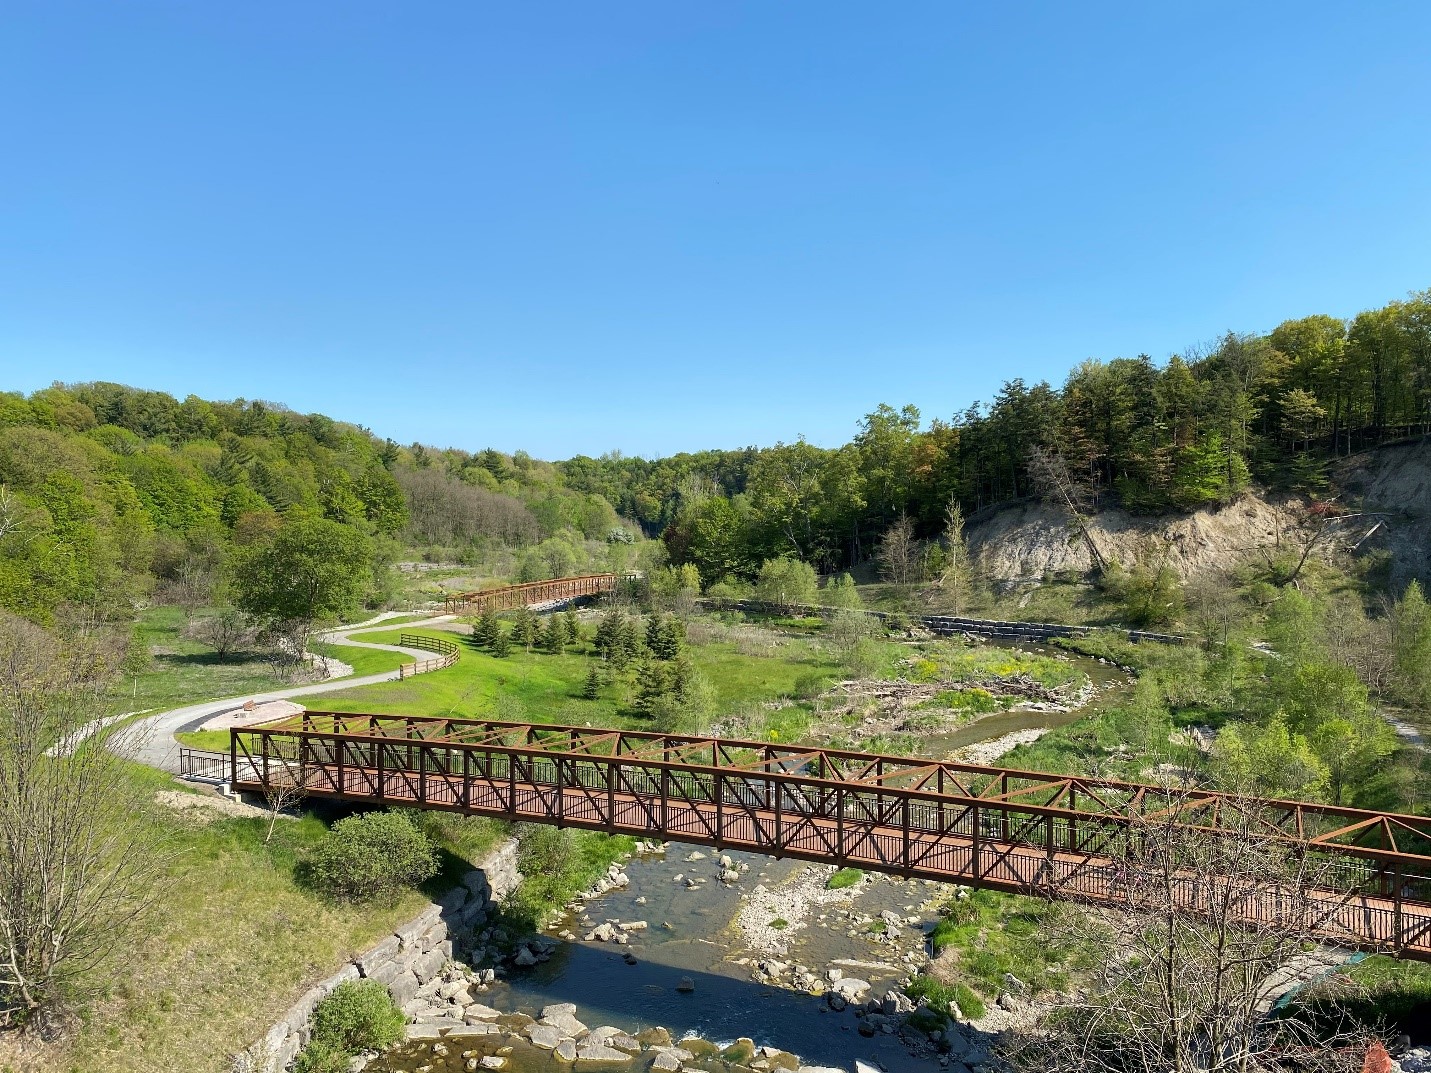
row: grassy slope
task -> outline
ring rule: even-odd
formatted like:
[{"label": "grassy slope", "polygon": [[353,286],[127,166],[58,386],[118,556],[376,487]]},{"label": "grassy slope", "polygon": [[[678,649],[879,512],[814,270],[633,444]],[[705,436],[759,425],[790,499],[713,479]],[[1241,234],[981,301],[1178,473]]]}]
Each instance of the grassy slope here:
[{"label": "grassy slope", "polygon": [[[339,660],[353,667],[354,675],[359,676],[396,671],[400,665],[414,663],[414,657],[399,653],[360,648],[355,646],[317,642],[309,644],[310,651]],[[357,639],[369,640],[366,634],[360,634]]]},{"label": "grassy slope", "polygon": [[[224,818],[208,825],[161,811],[161,824],[173,856],[169,882],[152,934],[121,962],[108,967],[109,989],[88,1016],[78,1037],[62,1050],[45,1053],[34,1070],[100,1073],[225,1070],[230,1054],[248,1045],[304,988],[335,971],[345,958],[363,949],[416,911],[424,897],[413,891],[391,906],[358,908],[331,904],[295,884],[293,870],[298,858],[324,837],[325,825],[315,818],[280,822],[271,846],[262,845],[265,820]],[[444,887],[501,834],[499,826],[485,821],[449,822],[432,832],[444,837],[446,881],[434,881],[432,891]],[[177,788],[165,775],[135,765],[131,777],[152,791]]]}]

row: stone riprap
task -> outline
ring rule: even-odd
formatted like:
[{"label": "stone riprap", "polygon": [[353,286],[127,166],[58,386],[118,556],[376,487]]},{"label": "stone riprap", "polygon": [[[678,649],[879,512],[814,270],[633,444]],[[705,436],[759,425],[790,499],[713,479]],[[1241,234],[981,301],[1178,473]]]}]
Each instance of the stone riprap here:
[{"label": "stone riprap", "polygon": [[493,906],[501,903],[522,881],[517,866],[517,842],[510,838],[494,850],[453,889],[334,974],[311,987],[255,1044],[234,1058],[233,1073],[282,1073],[308,1042],[311,1013],[322,1000],[343,982],[369,978],[383,983],[410,1020],[409,1033],[419,1029],[435,1039],[445,1029],[461,1025],[469,1030],[498,1016],[496,1011],[477,1003],[471,993],[484,991],[495,981],[492,969],[472,970],[453,964],[456,953],[470,954],[491,936],[483,930]]}]

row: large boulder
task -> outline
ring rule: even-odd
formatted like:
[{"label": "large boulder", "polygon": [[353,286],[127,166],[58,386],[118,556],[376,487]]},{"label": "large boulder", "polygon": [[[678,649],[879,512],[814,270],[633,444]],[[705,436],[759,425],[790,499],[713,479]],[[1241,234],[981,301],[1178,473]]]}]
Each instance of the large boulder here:
[{"label": "large boulder", "polygon": [[631,1055],[600,1042],[585,1042],[578,1046],[576,1062],[577,1070],[629,1063],[632,1059]]},{"label": "large boulder", "polygon": [[845,977],[833,983],[831,988],[832,992],[840,994],[849,1002],[858,1001],[863,994],[870,990],[871,985],[865,980],[853,977]]},{"label": "large boulder", "polygon": [[404,972],[394,977],[387,985],[387,989],[394,1003],[400,1007],[413,1000],[416,996],[421,983],[412,972]]},{"label": "large boulder", "polygon": [[548,1014],[545,1010],[539,1024],[556,1028],[565,1036],[578,1039],[586,1035],[588,1027],[569,1012],[563,1010]]},{"label": "large boulder", "polygon": [[535,1046],[548,1050],[554,1050],[566,1036],[560,1029],[549,1025],[533,1024],[525,1027],[523,1032]]}]

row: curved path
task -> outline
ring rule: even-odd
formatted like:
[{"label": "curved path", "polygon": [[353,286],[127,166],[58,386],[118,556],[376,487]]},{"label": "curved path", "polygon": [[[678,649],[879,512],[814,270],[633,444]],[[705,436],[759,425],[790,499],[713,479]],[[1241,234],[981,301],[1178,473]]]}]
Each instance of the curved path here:
[{"label": "curved path", "polygon": [[[174,734],[197,729],[213,716],[235,709],[248,701],[261,702],[296,698],[400,679],[399,670],[394,670],[377,674],[330,678],[320,682],[284,687],[266,692],[206,701],[147,716],[136,721],[114,736],[116,745],[134,759],[147,765],[174,773],[179,771],[179,744]],[[325,643],[401,653],[417,661],[431,659],[431,653],[401,646],[353,640],[349,635],[354,632],[381,628],[384,621],[405,614],[400,612],[387,612],[360,623],[344,626],[319,634],[317,639]],[[429,618],[401,623],[405,627],[428,627],[452,621],[453,615],[435,615]]]}]

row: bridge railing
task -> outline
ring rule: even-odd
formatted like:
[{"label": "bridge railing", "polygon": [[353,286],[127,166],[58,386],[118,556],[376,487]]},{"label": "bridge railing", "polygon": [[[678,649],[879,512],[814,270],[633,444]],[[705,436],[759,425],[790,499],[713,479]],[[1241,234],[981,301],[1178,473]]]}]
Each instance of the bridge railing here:
[{"label": "bridge railing", "polygon": [[444,610],[449,613],[481,611],[489,607],[499,610],[555,601],[576,599],[613,591],[621,576],[613,573],[598,574],[545,580],[446,595],[444,599]]},{"label": "bridge railing", "polygon": [[[259,788],[275,779],[302,778],[309,794],[472,812],[765,851],[934,879],[1027,891],[1054,877],[1067,884],[1066,896],[1109,899],[1117,876],[1106,871],[1120,859],[1137,859],[1173,792],[1159,788],[825,750],[780,749],[759,743],[488,722],[307,712],[290,720],[233,732],[235,787]],[[1431,830],[1427,819],[1267,800],[1251,823],[1309,863],[1337,920],[1357,918],[1368,942],[1431,947],[1431,855],[1405,851]],[[1219,795],[1203,795],[1172,817],[1181,830],[1218,834],[1215,806],[1231,808]],[[1399,826],[1403,849],[1316,840],[1345,830],[1376,830]],[[828,777],[859,762],[859,777]],[[1350,898],[1361,898],[1357,910],[1339,908]],[[1420,904],[1415,914],[1402,912],[1408,902]]]},{"label": "bridge railing", "polygon": [[220,782],[229,782],[231,755],[224,753],[210,752],[181,746],[179,754],[180,777],[194,780]]}]

